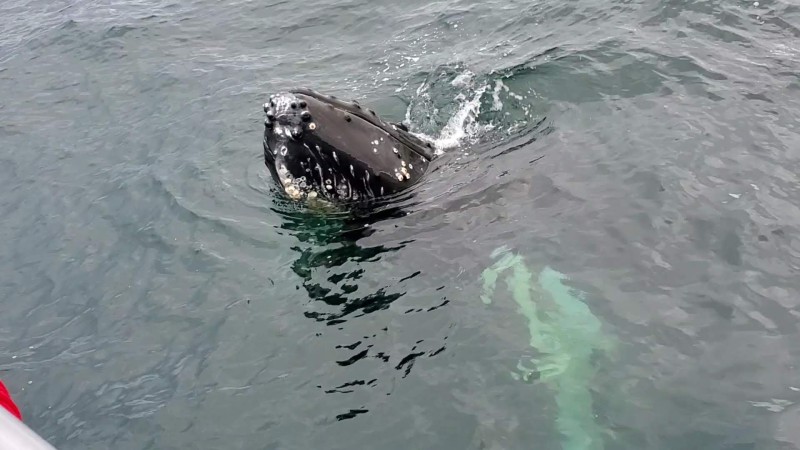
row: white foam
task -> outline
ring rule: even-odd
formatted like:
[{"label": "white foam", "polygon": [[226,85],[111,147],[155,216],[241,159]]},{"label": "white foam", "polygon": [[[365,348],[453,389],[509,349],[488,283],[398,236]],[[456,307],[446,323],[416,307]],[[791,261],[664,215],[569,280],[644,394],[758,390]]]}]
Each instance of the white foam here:
[{"label": "white foam", "polygon": [[458,87],[465,88],[472,84],[471,83],[474,77],[474,73],[470,71],[466,71],[456,77],[451,81],[451,85]]},{"label": "white foam", "polygon": [[505,85],[502,80],[499,79],[495,81],[495,86],[493,92],[493,98],[492,111],[498,111],[502,110],[503,106],[503,102],[500,98],[500,94],[503,89],[508,90],[508,89]]},{"label": "white foam", "polygon": [[463,103],[461,107],[449,120],[440,133],[439,137],[433,141],[437,154],[443,153],[443,150],[452,148],[458,146],[463,139],[469,136],[474,135],[476,131],[475,126],[480,109],[480,101],[482,96],[486,90],[487,86],[483,86],[477,89],[472,99]]},{"label": "white foam", "polygon": [[[494,128],[494,124],[479,124],[477,118],[481,111],[481,99],[490,87],[490,83],[474,88],[475,74],[467,70],[455,77],[450,83],[453,86],[460,88],[461,92],[453,99],[461,105],[449,119],[438,135],[434,136],[419,132],[411,132],[416,136],[433,145],[437,155],[443,154],[445,150],[451,149],[459,146],[467,139],[475,138],[480,134]],[[500,98],[501,92],[505,91],[509,96],[520,99],[524,97],[514,93],[500,80],[495,80],[492,95],[493,99],[491,111],[501,111],[504,106]],[[416,95],[418,99],[429,99],[430,95],[428,82],[423,82],[416,88]],[[412,107],[410,104],[406,111],[405,123],[409,124],[413,123],[411,115]],[[437,114],[435,108],[431,114]]]}]

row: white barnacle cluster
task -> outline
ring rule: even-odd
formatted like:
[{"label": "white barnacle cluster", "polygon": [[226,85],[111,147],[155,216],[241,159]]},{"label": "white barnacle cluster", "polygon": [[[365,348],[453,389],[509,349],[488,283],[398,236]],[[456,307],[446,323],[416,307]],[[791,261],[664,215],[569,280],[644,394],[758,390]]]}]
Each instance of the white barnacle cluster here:
[{"label": "white barnacle cluster", "polygon": [[341,198],[349,198],[351,194],[351,188],[349,183],[343,177],[337,184],[336,191],[337,195]]},{"label": "white barnacle cluster", "polygon": [[399,181],[403,181],[408,180],[411,178],[407,168],[406,165],[405,161],[402,161],[402,164],[400,168],[395,168],[395,176]]},{"label": "white barnacle cluster", "polygon": [[302,193],[296,186],[292,185],[289,185],[284,188],[286,194],[291,198],[295,200],[299,199],[302,197]]},{"label": "white barnacle cluster", "polygon": [[278,168],[278,174],[286,194],[295,201],[301,199],[305,196],[308,198],[312,198],[317,195],[308,184],[305,176],[295,178],[282,163]]},{"label": "white barnacle cluster", "polygon": [[283,163],[278,167],[278,171],[279,177],[280,177],[282,182],[285,184],[285,180],[291,178],[291,175],[288,170]]},{"label": "white barnacle cluster", "polygon": [[275,124],[273,131],[274,134],[279,137],[283,137],[287,138],[291,136],[291,134],[290,127],[283,125],[279,124]]},{"label": "white barnacle cluster", "polygon": [[282,95],[277,95],[270,98],[275,103],[275,107],[277,111],[284,111],[290,109],[291,102],[295,101],[294,96]]},{"label": "white barnacle cluster", "polygon": [[302,193],[298,186],[297,186],[294,178],[285,166],[286,165],[281,164],[278,168],[278,173],[279,177],[284,188],[285,193],[292,199],[298,199],[302,197]]}]

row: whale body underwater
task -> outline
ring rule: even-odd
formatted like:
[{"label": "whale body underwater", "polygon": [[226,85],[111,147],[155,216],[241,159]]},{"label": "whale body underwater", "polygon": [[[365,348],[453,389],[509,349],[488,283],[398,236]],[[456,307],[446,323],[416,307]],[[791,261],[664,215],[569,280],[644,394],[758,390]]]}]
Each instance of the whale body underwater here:
[{"label": "whale body underwater", "polygon": [[275,181],[290,198],[297,200],[320,198],[336,203],[362,202],[398,193],[412,186],[421,179],[435,155],[432,144],[410,133],[404,124],[384,121],[373,110],[363,107],[356,101],[343,101],[331,95],[325,95],[310,89],[294,89],[289,91],[271,95],[264,107],[266,115],[263,144],[265,163]]}]

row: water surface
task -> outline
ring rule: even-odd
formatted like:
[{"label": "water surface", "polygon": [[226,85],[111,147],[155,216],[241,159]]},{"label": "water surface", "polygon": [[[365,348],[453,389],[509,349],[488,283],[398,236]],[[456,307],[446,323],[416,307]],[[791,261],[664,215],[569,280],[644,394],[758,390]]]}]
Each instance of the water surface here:
[{"label": "water surface", "polygon": [[[490,306],[480,301],[481,275],[498,246],[514,249],[535,272],[547,266],[568,275],[617,347],[593,361],[592,408],[606,449],[797,449],[800,388],[798,337],[800,244],[800,7],[790,1],[570,0],[276,2],[9,0],[0,5],[3,24],[0,36],[0,201],[4,218],[0,233],[0,375],[18,400],[28,424],[61,449],[223,448],[260,449],[480,449],[561,448],[554,394],[545,384],[515,380],[509,372],[533,353],[526,323],[509,295],[499,293]],[[355,225],[286,204],[275,190],[262,160],[263,104],[269,92],[303,85],[368,104],[389,120],[401,120],[444,145],[443,155],[400,211]]]}]

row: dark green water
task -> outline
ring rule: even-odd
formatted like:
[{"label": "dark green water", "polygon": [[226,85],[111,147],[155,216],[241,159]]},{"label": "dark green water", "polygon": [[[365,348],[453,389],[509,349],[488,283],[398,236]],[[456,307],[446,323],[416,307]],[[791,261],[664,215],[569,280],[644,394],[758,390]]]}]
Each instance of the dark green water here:
[{"label": "dark green water", "polygon": [[[569,276],[618,348],[595,359],[589,386],[605,449],[787,449],[800,447],[800,329],[800,176],[800,7],[793,1],[682,0],[400,1],[287,2],[7,0],[0,5],[0,194],[0,376],[18,400],[28,424],[61,449],[561,449],[553,390],[539,383],[516,381],[508,372],[532,353],[526,323],[507,294],[498,294],[490,307],[480,302],[481,276],[493,250],[504,245],[522,255],[534,271],[547,265]],[[391,120],[408,119],[413,129],[437,138],[458,137],[399,213],[373,219],[367,228],[344,230],[339,217],[322,216],[286,205],[275,192],[262,160],[263,102],[271,91],[302,85],[366,103]],[[477,97],[477,113],[450,127]]]}]

